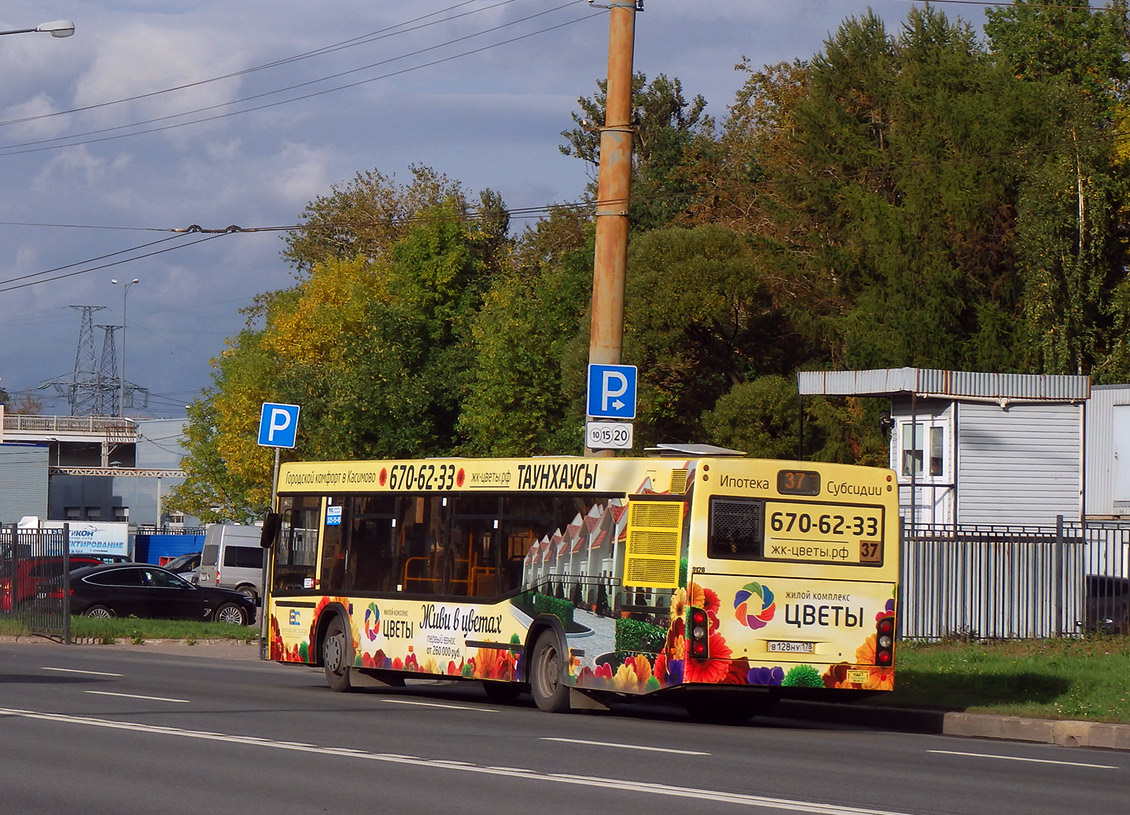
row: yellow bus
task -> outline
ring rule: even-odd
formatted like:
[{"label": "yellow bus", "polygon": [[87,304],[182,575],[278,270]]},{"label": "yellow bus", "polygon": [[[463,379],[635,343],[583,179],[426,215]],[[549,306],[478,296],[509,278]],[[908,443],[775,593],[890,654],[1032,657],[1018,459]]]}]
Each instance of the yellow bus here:
[{"label": "yellow bus", "polygon": [[273,661],[323,667],[329,687],[342,692],[369,680],[396,685],[409,678],[480,680],[492,700],[503,700],[528,690],[542,710],[557,712],[602,704],[615,696],[671,696],[701,717],[745,718],[782,697],[821,697],[892,689],[899,540],[896,480],[890,470],[824,463],[771,461],[719,455],[694,457],[685,449],[679,458],[550,458],[292,462],[279,470],[277,510],[264,526],[263,545],[268,547],[267,646]]}]

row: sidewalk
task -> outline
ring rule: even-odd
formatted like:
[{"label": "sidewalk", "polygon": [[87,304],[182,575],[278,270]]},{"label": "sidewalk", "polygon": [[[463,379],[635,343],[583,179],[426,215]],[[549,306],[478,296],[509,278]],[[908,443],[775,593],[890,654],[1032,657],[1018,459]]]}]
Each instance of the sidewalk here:
[{"label": "sidewalk", "polygon": [[783,701],[779,711],[788,717],[891,729],[908,732],[931,733],[955,736],[1051,744],[1068,747],[1084,747],[1123,750],[1130,750],[1130,725],[1070,720],[1048,720],[1023,717],[863,705],[843,705],[818,702]]}]

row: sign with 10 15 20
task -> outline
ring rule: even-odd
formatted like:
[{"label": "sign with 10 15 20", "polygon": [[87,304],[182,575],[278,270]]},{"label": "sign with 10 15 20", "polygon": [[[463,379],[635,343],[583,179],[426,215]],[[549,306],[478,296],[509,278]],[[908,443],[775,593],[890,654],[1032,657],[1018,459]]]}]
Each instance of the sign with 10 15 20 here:
[{"label": "sign with 10 15 20", "polygon": [[633,444],[633,424],[629,422],[602,421],[588,421],[586,425],[586,446],[590,449],[630,449]]}]

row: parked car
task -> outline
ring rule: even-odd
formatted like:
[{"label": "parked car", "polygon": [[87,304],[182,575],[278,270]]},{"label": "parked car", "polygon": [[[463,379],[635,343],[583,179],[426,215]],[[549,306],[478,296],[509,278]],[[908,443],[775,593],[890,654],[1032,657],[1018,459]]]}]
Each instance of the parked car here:
[{"label": "parked car", "polygon": [[1130,634],[1130,578],[1098,575],[1087,575],[1085,579],[1085,624],[1087,630],[1121,634]]},{"label": "parked car", "polygon": [[[129,616],[156,618],[207,620],[249,625],[255,620],[255,603],[241,592],[192,585],[168,570],[153,565],[129,563],[85,567],[71,572],[68,578],[71,613],[98,618]],[[47,597],[62,590],[59,582],[41,589],[41,594]]]},{"label": "parked car", "polygon": [[83,553],[74,553],[70,555],[72,563],[77,559],[92,560],[105,564],[111,564],[132,562],[130,558],[124,555],[116,554],[81,552]]},{"label": "parked car", "polygon": [[194,552],[181,555],[169,561],[162,567],[182,577],[190,582],[194,582],[190,576],[194,576],[200,565],[201,559],[201,552]]},{"label": "parked car", "polygon": [[[10,572],[0,574],[0,612],[9,612],[33,600],[36,596],[41,584],[61,575],[63,568],[63,558],[60,554],[53,556],[39,556],[22,558],[17,561],[8,561]],[[102,564],[97,556],[83,554],[69,555],[70,569]]]},{"label": "parked car", "polygon": [[261,527],[255,526],[228,524],[214,524],[207,526],[197,581],[200,586],[212,586],[233,589],[244,593],[256,600],[261,596],[265,551],[260,545]]}]

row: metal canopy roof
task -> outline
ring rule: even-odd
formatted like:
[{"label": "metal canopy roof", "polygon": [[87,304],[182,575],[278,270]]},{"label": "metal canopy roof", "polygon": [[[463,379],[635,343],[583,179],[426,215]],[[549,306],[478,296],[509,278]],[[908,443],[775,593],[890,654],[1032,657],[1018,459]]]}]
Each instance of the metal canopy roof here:
[{"label": "metal canopy roof", "polygon": [[650,448],[646,448],[645,452],[656,454],[661,456],[668,455],[696,457],[745,456],[745,452],[707,444],[662,443]]},{"label": "metal canopy roof", "polygon": [[919,397],[928,397],[1067,402],[1086,400],[1090,394],[1090,378],[1086,376],[1060,375],[1034,375],[953,371],[904,367],[895,369],[880,369],[856,371],[824,371],[798,372],[797,381],[800,395],[883,396],[913,394]]}]

